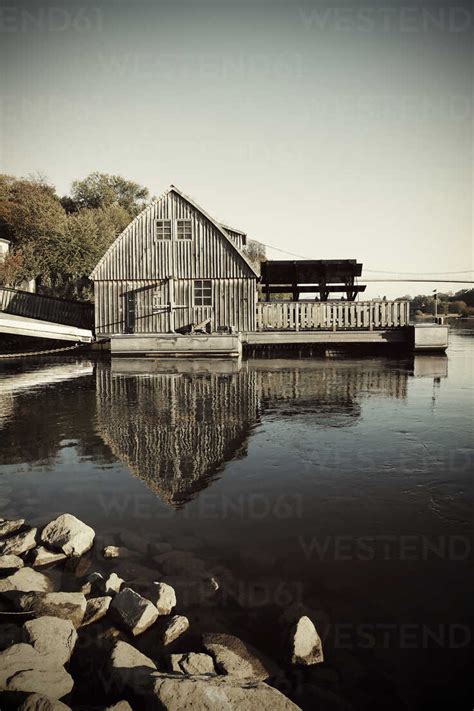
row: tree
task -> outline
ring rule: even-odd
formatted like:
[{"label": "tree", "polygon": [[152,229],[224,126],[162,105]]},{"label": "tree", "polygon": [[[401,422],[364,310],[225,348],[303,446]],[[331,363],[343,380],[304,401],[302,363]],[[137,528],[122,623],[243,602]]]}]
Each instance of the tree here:
[{"label": "tree", "polygon": [[149,197],[149,192],[147,188],[120,176],[94,172],[82,180],[73,182],[70,196],[62,199],[63,206],[69,213],[83,208],[94,209],[104,208],[116,205],[125,209],[132,219],[144,208]]},{"label": "tree", "polygon": [[19,249],[8,253],[0,260],[0,284],[13,287],[21,283],[23,278],[24,266],[24,261],[22,251],[23,250]]}]

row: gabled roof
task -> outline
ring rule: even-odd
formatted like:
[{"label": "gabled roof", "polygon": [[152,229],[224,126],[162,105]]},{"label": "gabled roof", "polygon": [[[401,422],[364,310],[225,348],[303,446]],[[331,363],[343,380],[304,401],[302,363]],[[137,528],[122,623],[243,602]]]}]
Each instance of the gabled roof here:
[{"label": "gabled roof", "polygon": [[[122,232],[114,241],[94,268],[89,277],[93,280],[99,269],[103,263],[114,249],[127,235],[131,225],[142,218],[145,213],[152,210],[154,205],[170,193],[174,193],[184,200],[212,224],[228,244],[237,254],[252,273],[258,278],[259,276],[250,262],[242,252],[238,248],[225,230],[225,227],[215,220],[193,200],[174,185],[170,185],[170,188],[155,200],[132,220]],[[232,228],[227,228],[244,235],[246,234]]]}]

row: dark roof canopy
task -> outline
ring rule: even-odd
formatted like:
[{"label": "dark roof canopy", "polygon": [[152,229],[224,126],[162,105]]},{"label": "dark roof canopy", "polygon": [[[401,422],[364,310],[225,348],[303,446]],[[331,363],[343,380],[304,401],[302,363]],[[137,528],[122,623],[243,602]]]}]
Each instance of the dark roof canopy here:
[{"label": "dark roof canopy", "polygon": [[344,260],[271,260],[261,263],[261,281],[264,285],[264,290],[268,301],[271,293],[292,293],[295,300],[299,298],[300,293],[319,293],[321,300],[327,300],[330,293],[340,292],[345,293],[348,300],[353,300],[358,293],[365,290],[365,285],[355,285],[355,278],[362,275],[362,264],[353,259]]}]

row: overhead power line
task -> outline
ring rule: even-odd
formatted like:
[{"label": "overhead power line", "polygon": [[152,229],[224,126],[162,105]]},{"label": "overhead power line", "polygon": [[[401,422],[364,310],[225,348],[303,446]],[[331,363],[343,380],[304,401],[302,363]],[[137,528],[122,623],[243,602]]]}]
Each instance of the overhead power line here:
[{"label": "overhead power line", "polygon": [[[364,269],[363,271],[367,273],[382,274],[417,276],[436,276],[462,274],[474,274],[474,269],[464,270],[452,270],[440,272],[415,272],[393,271],[374,269]],[[300,259],[307,260],[311,258],[298,254],[269,245],[259,241],[257,242],[263,246],[281,253]],[[408,279],[407,280],[377,280],[379,281],[412,281]],[[428,279],[417,279],[416,281],[431,281]],[[378,281],[374,279],[366,280],[369,281]],[[471,280],[465,283],[472,283]],[[436,282],[441,280],[435,279]],[[454,282],[455,280],[448,280]]]}]

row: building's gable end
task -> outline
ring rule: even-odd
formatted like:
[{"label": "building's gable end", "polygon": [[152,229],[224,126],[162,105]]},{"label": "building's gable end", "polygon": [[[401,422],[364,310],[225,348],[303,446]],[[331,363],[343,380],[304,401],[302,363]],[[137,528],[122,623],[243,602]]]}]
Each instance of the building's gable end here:
[{"label": "building's gable end", "polygon": [[[256,274],[252,267],[223,228],[189,198],[173,186],[167,192],[149,206],[132,221],[111,246],[92,272],[91,277],[94,281],[105,280],[130,279],[165,278],[171,276],[187,278],[255,278]],[[171,220],[174,239],[169,240],[157,237],[157,220]],[[178,220],[187,220],[192,230],[192,239],[176,239]]]}]

